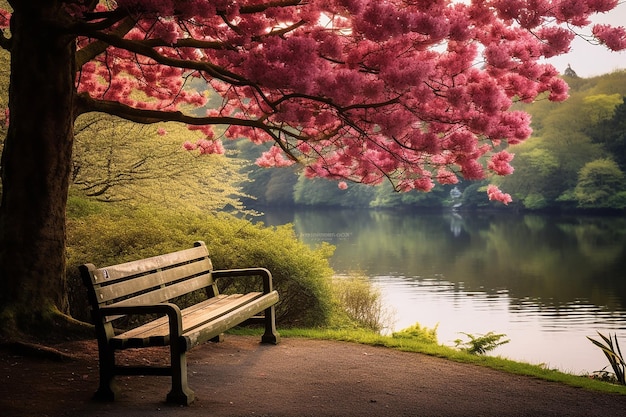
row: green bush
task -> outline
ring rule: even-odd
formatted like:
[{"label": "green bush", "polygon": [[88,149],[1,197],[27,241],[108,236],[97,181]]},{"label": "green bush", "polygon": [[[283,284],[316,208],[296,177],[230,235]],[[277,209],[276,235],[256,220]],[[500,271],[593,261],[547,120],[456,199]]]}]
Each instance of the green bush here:
[{"label": "green bush", "polygon": [[[78,199],[71,199],[68,211],[68,286],[73,317],[82,320],[89,320],[84,290],[77,270],[78,265],[89,262],[99,266],[111,265],[191,247],[194,241],[202,240],[207,243],[215,269],[255,267],[265,267],[272,272],[274,285],[280,294],[281,300],[277,306],[277,322],[283,326],[296,325],[306,327],[318,326],[327,324],[333,311],[331,284],[332,271],[327,260],[332,255],[333,247],[324,244],[313,250],[297,239],[291,225],[271,228],[223,214],[213,215],[200,215],[192,213],[180,213],[146,206],[128,207],[85,202]],[[237,290],[246,290],[240,286]]]},{"label": "green bush", "polygon": [[355,275],[347,277],[337,277],[333,282],[333,289],[340,309],[339,316],[343,311],[347,316],[349,321],[352,321],[358,327],[380,332],[391,326],[392,314],[384,307],[380,290],[372,285],[372,284],[365,276]]},{"label": "green bush", "polygon": [[437,329],[438,325],[431,329],[432,328],[422,327],[419,323],[415,323],[415,324],[407,328],[397,332],[392,333],[392,337],[398,339],[406,339],[428,343],[436,344],[438,343],[437,336]]}]

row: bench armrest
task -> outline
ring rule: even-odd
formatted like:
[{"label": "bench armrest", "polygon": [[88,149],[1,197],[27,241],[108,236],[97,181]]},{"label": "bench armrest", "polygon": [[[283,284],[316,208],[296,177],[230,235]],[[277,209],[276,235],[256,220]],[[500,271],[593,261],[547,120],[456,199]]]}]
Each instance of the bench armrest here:
[{"label": "bench armrest", "polygon": [[214,279],[224,278],[239,277],[243,277],[260,276],[263,281],[263,292],[267,294],[273,291],[272,277],[271,273],[268,269],[262,268],[244,268],[242,269],[214,270],[212,273]]},{"label": "bench armrest", "polygon": [[156,304],[134,305],[114,305],[101,307],[100,312],[103,316],[126,315],[159,314],[168,316],[169,325],[169,329],[172,340],[179,337],[182,333],[182,317],[180,309],[176,304],[170,303],[160,303]]}]

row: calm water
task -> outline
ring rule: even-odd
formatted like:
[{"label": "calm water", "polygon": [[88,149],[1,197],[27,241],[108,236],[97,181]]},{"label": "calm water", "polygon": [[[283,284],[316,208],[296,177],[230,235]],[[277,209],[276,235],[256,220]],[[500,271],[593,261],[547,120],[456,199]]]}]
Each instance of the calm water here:
[{"label": "calm water", "polygon": [[426,327],[438,326],[438,338],[442,344],[453,345],[455,339],[464,338],[461,332],[477,335],[489,332],[505,333],[511,342],[496,349],[493,354],[575,373],[586,373],[601,369],[608,364],[602,353],[585,338],[599,331],[617,333],[623,349],[626,345],[626,219],[618,217],[605,218],[528,215],[400,213],[340,210],[326,211],[268,212],[262,220],[267,224],[276,225],[291,222],[301,240],[313,245],[325,240],[337,246],[331,264],[339,275],[355,270],[363,272],[380,288],[387,306],[394,311],[394,330],[400,330],[417,322]]}]

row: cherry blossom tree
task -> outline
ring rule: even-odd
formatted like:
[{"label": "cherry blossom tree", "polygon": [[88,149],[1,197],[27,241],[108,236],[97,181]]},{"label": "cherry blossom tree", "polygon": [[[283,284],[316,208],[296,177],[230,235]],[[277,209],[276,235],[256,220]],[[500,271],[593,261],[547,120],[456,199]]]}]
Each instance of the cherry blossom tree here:
[{"label": "cherry blossom tree", "polygon": [[[307,176],[337,179],[341,188],[353,181],[369,184],[390,181],[398,191],[429,190],[437,183],[452,184],[460,178],[483,179],[491,172],[502,176],[512,172],[506,145],[521,142],[531,134],[528,115],[510,109],[515,101],[531,102],[541,95],[555,101],[567,98],[567,87],[554,68],[541,59],[565,53],[576,32],[589,25],[589,16],[615,8],[618,0],[476,0],[464,2],[435,0],[7,0],[11,8],[0,15],[0,24],[5,28],[0,45],[11,53],[8,128],[2,159],[2,200],[0,210],[0,310],[3,326],[24,325],[57,317],[67,311],[64,280],[65,208],[72,153],[74,120],[82,114],[99,111],[145,125],[169,120],[183,123],[205,135],[199,142],[184,144],[191,152],[220,152],[222,139],[247,137],[255,143],[271,142],[274,146],[257,161],[262,166],[302,165]],[[616,51],[626,46],[626,29],[597,26],[590,31],[597,41]],[[488,197],[506,202],[510,197],[493,186],[489,188]],[[218,106],[206,107],[209,93],[221,96]],[[193,80],[203,80],[206,91],[191,88]]]}]

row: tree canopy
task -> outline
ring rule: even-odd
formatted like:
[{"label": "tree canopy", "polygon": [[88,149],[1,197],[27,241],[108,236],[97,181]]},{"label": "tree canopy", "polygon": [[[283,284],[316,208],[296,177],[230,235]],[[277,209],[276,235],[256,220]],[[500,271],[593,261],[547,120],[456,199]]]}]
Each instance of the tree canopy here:
[{"label": "tree canopy", "polygon": [[[562,25],[585,26],[591,13],[610,11],[618,1],[474,1],[470,4],[446,1],[303,1],[295,0],[227,2],[198,0],[184,1],[121,0],[113,1],[61,1],[50,7],[51,16],[59,19],[49,27],[76,37],[76,112],[99,111],[142,123],[170,120],[188,123],[205,133],[207,138],[187,146],[209,154],[222,150],[212,126],[229,125],[224,137],[247,137],[257,142],[271,141],[275,144],[258,163],[268,166],[285,165],[297,160],[306,164],[306,174],[374,184],[390,178],[398,190],[431,190],[434,180],[443,183],[455,182],[458,174],[471,180],[485,177],[483,165],[501,175],[512,172],[505,151],[496,152],[489,163],[481,163],[481,157],[497,148],[502,140],[515,144],[530,135],[529,120],[525,113],[509,110],[514,100],[529,101],[546,91],[554,101],[566,98],[568,89],[554,68],[538,61],[567,51],[574,34]],[[195,117],[179,110],[182,104],[202,106],[207,102],[204,93],[183,88],[191,77],[200,77],[224,98],[218,107],[207,110],[206,116]],[[615,50],[625,47],[624,31],[597,25],[592,30],[597,39]],[[38,2],[13,1],[9,2],[17,10],[39,9]],[[2,42],[10,49],[10,37]]]},{"label": "tree canopy", "polygon": [[[9,125],[2,157],[2,202],[0,208],[0,305],[5,313],[41,297],[40,308],[67,310],[60,281],[64,264],[65,205],[71,168],[74,122],[79,115],[97,111],[138,123],[181,122],[202,133],[204,138],[186,143],[186,149],[202,153],[222,153],[221,139],[246,137],[255,143],[269,142],[273,145],[257,162],[263,166],[283,166],[301,162],[306,176],[336,179],[343,189],[348,181],[377,184],[388,179],[398,191],[431,190],[435,182],[452,185],[460,179],[483,179],[488,171],[504,176],[513,172],[505,145],[518,143],[531,135],[529,115],[511,108],[515,101],[531,102],[541,93],[556,101],[567,98],[567,86],[553,67],[541,60],[567,51],[576,31],[590,25],[589,16],[615,8],[618,0],[475,0],[467,3],[444,0],[231,0],[8,0],[11,10],[0,12],[0,47],[10,51]],[[596,24],[590,31],[595,40],[614,50],[626,48],[626,29]],[[487,190],[490,198],[505,202],[511,197],[492,186]],[[206,107],[208,96],[219,94],[218,104]],[[196,79],[205,81],[206,91],[192,88]],[[204,108],[203,115],[189,109]]]}]

